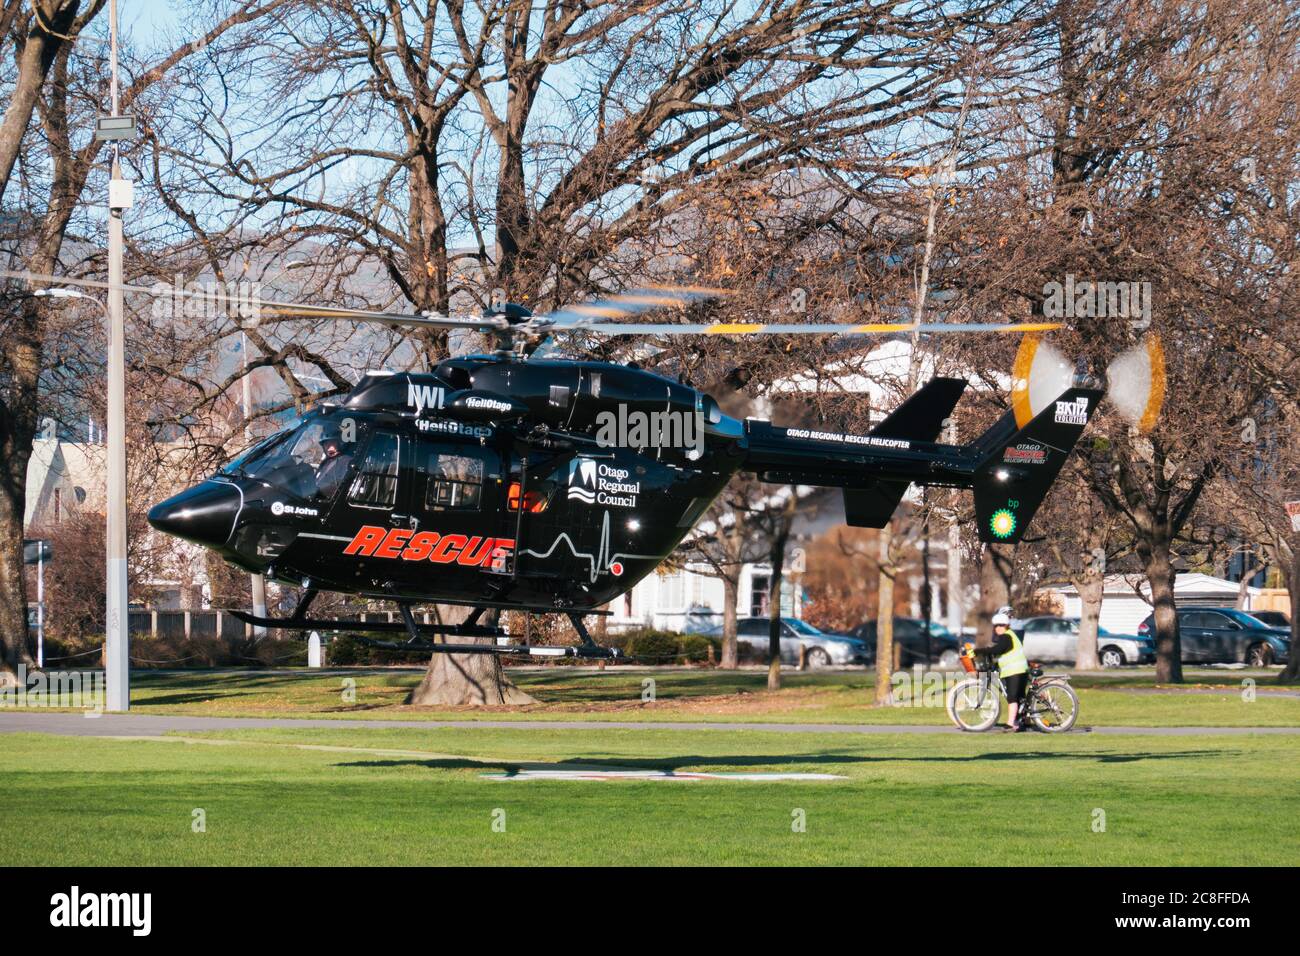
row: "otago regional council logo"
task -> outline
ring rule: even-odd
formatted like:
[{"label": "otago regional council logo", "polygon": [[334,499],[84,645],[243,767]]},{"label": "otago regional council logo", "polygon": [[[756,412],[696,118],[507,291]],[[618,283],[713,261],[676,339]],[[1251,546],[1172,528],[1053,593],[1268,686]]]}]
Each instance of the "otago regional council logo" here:
[{"label": "otago regional council logo", "polygon": [[990,521],[990,528],[994,536],[1003,539],[1010,537],[1015,532],[1017,523],[1015,515],[1008,509],[999,509],[992,514]]}]

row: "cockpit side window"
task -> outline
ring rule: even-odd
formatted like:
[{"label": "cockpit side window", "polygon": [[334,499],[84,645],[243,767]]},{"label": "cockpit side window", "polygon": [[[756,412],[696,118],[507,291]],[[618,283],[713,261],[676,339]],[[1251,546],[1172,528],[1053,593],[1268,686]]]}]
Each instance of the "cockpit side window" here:
[{"label": "cockpit side window", "polygon": [[360,468],[349,490],[348,499],[350,504],[359,507],[391,509],[396,503],[400,449],[400,438],[396,435],[380,432],[374,435]]},{"label": "cockpit side window", "polygon": [[323,423],[318,420],[307,423],[297,436],[291,447],[291,455],[299,461],[314,468],[319,466],[324,456],[322,445]]},{"label": "cockpit side window", "polygon": [[426,509],[434,511],[457,510],[478,510],[481,504],[485,465],[484,459],[476,455],[458,454],[432,449],[430,453],[428,467],[428,480],[425,501]]},{"label": "cockpit side window", "polygon": [[323,456],[321,441],[324,426],[319,418],[312,418],[296,424],[264,440],[223,468],[221,473],[255,479],[263,482],[280,493],[299,498],[307,498],[316,488],[316,469]]}]

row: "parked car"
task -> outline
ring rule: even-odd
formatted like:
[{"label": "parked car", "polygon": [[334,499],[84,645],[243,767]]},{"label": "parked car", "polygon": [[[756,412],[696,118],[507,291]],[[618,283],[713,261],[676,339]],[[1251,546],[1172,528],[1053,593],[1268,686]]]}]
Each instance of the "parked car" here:
[{"label": "parked car", "polygon": [[[958,666],[961,640],[940,623],[931,620],[929,642],[926,638],[923,619],[904,617],[894,617],[894,641],[901,647],[900,664],[906,668],[918,663],[936,663],[943,667],[954,668]],[[860,625],[852,631],[851,635],[863,641],[869,647],[870,663],[874,663],[877,637],[877,622],[873,620]]]},{"label": "parked car", "polygon": [[[1027,657],[1043,661],[1073,663],[1077,658],[1077,642],[1080,619],[1054,616],[1037,616],[1023,620],[1019,631]],[[1118,634],[1098,627],[1097,655],[1102,666],[1108,668],[1121,666],[1152,663],[1155,659],[1155,641],[1141,635]]]},{"label": "parked car", "polygon": [[[806,658],[809,667],[819,667],[868,663],[866,644],[848,635],[826,633],[803,621],[792,617],[782,617],[780,642],[782,663],[798,664],[801,647],[807,647]],[[742,617],[737,620],[737,642],[746,645],[759,657],[765,657],[769,646],[769,619],[765,617]],[[702,632],[711,637],[720,638],[722,634],[722,624]]]},{"label": "parked car", "polygon": [[[1288,662],[1291,643],[1289,628],[1269,626],[1249,613],[1232,608],[1187,606],[1177,608],[1183,662],[1206,663],[1246,663],[1256,667]],[[1149,615],[1139,626],[1139,635],[1155,637],[1154,615]]]}]

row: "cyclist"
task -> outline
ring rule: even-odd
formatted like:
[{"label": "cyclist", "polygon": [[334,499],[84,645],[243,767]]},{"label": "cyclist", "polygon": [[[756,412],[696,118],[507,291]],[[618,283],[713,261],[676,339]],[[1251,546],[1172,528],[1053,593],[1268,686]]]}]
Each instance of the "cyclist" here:
[{"label": "cyclist", "polygon": [[1010,629],[1010,608],[1001,608],[992,616],[994,638],[989,650],[997,657],[997,665],[1006,690],[1008,705],[1008,723],[1002,726],[1005,730],[1018,731],[1023,730],[1017,720],[1028,681],[1029,664],[1019,637]]}]

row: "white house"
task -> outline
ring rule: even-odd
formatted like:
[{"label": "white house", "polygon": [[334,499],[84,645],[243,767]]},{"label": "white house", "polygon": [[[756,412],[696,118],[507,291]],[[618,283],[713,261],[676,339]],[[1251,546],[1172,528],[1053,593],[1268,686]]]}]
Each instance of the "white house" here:
[{"label": "white house", "polygon": [[[1143,574],[1116,574],[1106,576],[1103,582],[1103,598],[1099,621],[1101,627],[1116,634],[1134,634],[1142,621],[1152,612],[1149,583]],[[1223,607],[1235,607],[1242,587],[1238,583],[1200,573],[1179,573],[1175,578],[1174,593],[1176,606],[1209,605]],[[1068,585],[1051,590],[1062,600],[1065,617],[1079,617],[1081,613],[1081,600],[1075,587]],[[1251,609],[1252,601],[1260,598],[1262,590],[1247,586],[1245,610]]]},{"label": "white house", "polygon": [[59,523],[70,511],[85,508],[102,511],[104,498],[104,445],[62,441],[55,437],[38,437],[33,442],[33,447],[27,470],[24,527],[45,526]]},{"label": "white house", "polygon": [[[652,573],[610,605],[611,615],[607,624],[613,631],[643,627],[682,632],[720,624],[725,603],[723,582],[718,578],[709,574],[707,565],[699,564],[669,573]],[[770,570],[767,565],[747,564],[741,567],[737,612],[741,616],[766,616]],[[801,617],[801,590],[790,577],[785,577],[782,590],[782,613],[787,616]]]}]

